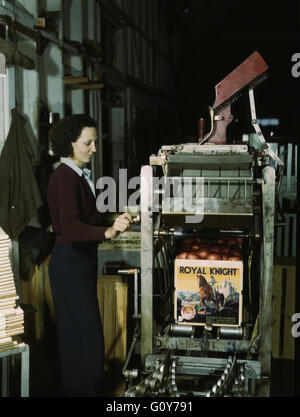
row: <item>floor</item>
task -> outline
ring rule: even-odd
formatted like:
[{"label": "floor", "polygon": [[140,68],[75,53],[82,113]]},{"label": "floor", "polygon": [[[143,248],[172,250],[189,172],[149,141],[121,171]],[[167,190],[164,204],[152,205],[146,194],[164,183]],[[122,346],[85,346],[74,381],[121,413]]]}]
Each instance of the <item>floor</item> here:
[{"label": "floor", "polygon": [[[30,343],[30,397],[61,397],[59,386],[59,363],[57,343],[56,328],[55,322],[46,313],[44,323],[44,336],[41,340]],[[115,380],[119,380],[120,378],[111,377],[111,375],[121,374],[121,368],[116,370],[112,365],[110,369],[115,372],[108,372],[105,376],[106,385],[105,386],[106,391],[102,393],[104,397],[109,397],[119,395],[114,392]]]},{"label": "floor", "polygon": [[30,397],[57,397],[61,396],[59,388],[59,367],[56,332],[56,328],[54,323],[48,323],[43,339],[35,342],[30,347]]},{"label": "floor", "polygon": [[[30,372],[29,379],[29,397],[60,397],[59,384],[59,375],[56,330],[54,323],[50,322],[46,324],[45,335],[42,340],[32,340],[31,338],[27,339],[28,335],[23,335],[22,340],[29,345],[30,358],[29,363]],[[20,388],[21,374],[21,355],[14,355],[9,357],[9,397],[19,397],[21,392]]]}]

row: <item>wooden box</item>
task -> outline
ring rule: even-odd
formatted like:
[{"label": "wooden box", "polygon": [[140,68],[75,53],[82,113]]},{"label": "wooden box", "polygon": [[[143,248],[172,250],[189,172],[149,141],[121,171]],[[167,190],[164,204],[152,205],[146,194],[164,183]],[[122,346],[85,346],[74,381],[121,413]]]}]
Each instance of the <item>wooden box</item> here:
[{"label": "wooden box", "polygon": [[103,328],[105,344],[105,367],[106,395],[118,395],[125,391],[126,387],[125,380],[122,374],[122,369],[126,360],[127,352],[127,303],[128,285],[125,277],[117,275],[98,275],[98,299]]}]

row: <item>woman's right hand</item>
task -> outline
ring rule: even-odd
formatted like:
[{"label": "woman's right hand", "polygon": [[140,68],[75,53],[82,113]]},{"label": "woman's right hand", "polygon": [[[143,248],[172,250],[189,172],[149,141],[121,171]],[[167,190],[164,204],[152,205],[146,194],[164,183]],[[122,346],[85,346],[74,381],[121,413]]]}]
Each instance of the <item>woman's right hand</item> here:
[{"label": "woman's right hand", "polygon": [[126,231],[130,228],[130,224],[132,223],[132,218],[130,214],[126,212],[116,218],[113,225],[107,229],[106,228],[105,234],[105,238],[108,239],[112,239],[116,237],[120,234]]}]

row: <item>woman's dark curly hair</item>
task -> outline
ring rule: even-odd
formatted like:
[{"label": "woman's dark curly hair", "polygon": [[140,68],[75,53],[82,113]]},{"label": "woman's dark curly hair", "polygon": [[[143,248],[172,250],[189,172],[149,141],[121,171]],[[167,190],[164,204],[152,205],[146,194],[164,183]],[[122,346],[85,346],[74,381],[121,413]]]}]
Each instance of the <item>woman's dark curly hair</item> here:
[{"label": "woman's dark curly hair", "polygon": [[72,143],[76,142],[82,131],[86,127],[97,127],[96,122],[90,116],[83,114],[74,114],[66,117],[60,120],[53,128],[50,135],[51,148],[56,157],[68,157],[73,156],[73,150]]}]

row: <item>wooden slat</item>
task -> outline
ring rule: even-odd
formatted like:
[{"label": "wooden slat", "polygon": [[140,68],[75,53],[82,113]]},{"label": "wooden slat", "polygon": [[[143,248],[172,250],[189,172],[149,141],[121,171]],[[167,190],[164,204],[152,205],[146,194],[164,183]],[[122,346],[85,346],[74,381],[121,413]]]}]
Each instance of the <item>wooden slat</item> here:
[{"label": "wooden slat", "polygon": [[123,392],[126,388],[124,378],[122,374],[122,369],[126,360],[127,350],[127,300],[128,288],[126,279],[118,275],[98,275],[98,296],[99,308],[102,321],[105,344],[105,368],[107,385],[106,387],[108,395],[112,394],[117,395]]},{"label": "wooden slat", "polygon": [[295,340],[292,334],[291,329],[294,324],[291,320],[292,315],[295,313],[295,296],[296,274],[296,269],[295,265],[288,264],[274,265],[274,280],[273,284],[274,306],[274,322],[272,332],[272,354],[274,358],[291,359],[295,359]]},{"label": "wooden slat", "polygon": [[[34,320],[35,330],[34,335],[35,339],[39,340],[43,337],[44,333],[44,309],[45,295],[42,289],[42,278],[41,267],[34,265],[28,278],[26,281],[21,281],[22,289],[22,303],[30,305],[33,307],[35,313],[34,316]],[[45,279],[50,279],[45,272]]]},{"label": "wooden slat", "polygon": [[44,303],[42,291],[41,280],[41,272],[39,267],[35,266],[34,273],[30,281],[30,291],[31,303],[35,311],[35,335],[38,340],[43,337],[43,303]]},{"label": "wooden slat", "polygon": [[68,85],[68,89],[73,90],[82,90],[95,89],[99,89],[104,88],[104,84],[102,83],[94,83],[78,84],[79,83],[75,84]]},{"label": "wooden slat", "polygon": [[44,282],[45,300],[46,302],[50,311],[51,318],[55,320],[56,315],[55,314],[55,309],[52,294],[50,282],[48,267],[49,268],[50,255],[44,262],[44,270],[45,278]]},{"label": "wooden slat", "polygon": [[88,83],[89,79],[88,77],[65,76],[64,78],[63,76],[64,84],[66,85],[82,83]]},{"label": "wooden slat", "polygon": [[291,331],[294,324],[291,319],[295,311],[295,297],[296,275],[296,266],[291,267],[291,266],[287,268],[286,292],[285,309],[285,317],[284,336],[283,353],[283,357],[289,359],[295,359],[295,340],[293,336]]},{"label": "wooden slat", "polygon": [[293,214],[292,216],[293,218],[294,230],[292,238],[292,253],[291,255],[296,258],[297,250],[297,232],[296,234],[297,226],[297,214]]}]

